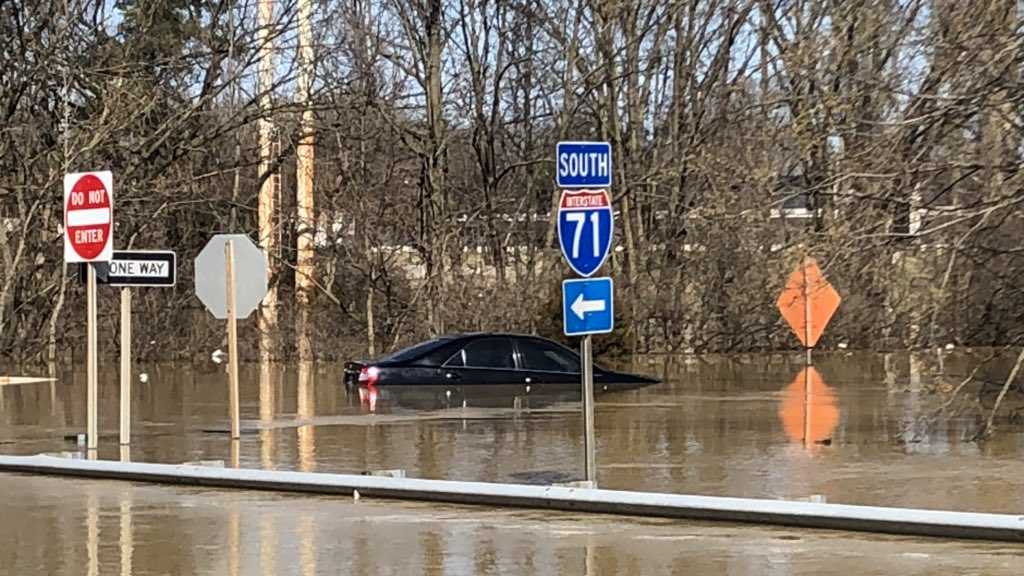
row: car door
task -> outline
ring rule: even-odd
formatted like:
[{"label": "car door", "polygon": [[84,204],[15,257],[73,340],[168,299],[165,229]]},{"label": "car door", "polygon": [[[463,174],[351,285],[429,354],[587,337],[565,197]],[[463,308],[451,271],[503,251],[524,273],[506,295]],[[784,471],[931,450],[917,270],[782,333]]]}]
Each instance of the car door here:
[{"label": "car door", "polygon": [[447,360],[441,368],[445,381],[458,383],[464,386],[515,384],[520,381],[515,362],[515,349],[510,337],[480,337],[471,340]]},{"label": "car door", "polygon": [[515,348],[510,338],[498,336],[477,338],[469,341],[443,364],[441,370],[442,377],[451,388],[453,393],[472,406],[504,405],[506,396],[510,398],[521,385],[522,377],[515,365]]},{"label": "car door", "polygon": [[518,338],[516,342],[522,381],[531,386],[531,394],[534,390],[542,393],[572,391],[579,392],[580,378],[579,357],[570,351],[551,342],[536,338]]}]

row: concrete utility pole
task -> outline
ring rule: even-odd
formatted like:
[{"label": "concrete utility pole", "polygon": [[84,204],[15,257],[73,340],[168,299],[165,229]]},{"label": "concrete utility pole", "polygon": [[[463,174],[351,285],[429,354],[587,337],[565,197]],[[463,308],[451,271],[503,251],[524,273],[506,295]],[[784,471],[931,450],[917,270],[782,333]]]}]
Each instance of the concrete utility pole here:
[{"label": "concrete utility pole", "polygon": [[271,174],[274,128],[270,117],[272,106],[272,95],[274,75],[274,65],[272,28],[274,16],[274,0],[260,0],[258,7],[259,40],[260,44],[259,95],[261,114],[258,124],[259,148],[259,176],[262,180],[258,200],[259,243],[267,255],[269,287],[259,317],[260,343],[260,357],[265,360],[270,358],[275,349],[274,342],[277,329],[276,258],[278,253],[275,226],[276,207],[275,186],[276,174]]},{"label": "concrete utility pole", "polygon": [[313,327],[311,323],[310,304],[314,283],[315,234],[314,193],[315,130],[313,110],[310,105],[310,95],[313,76],[313,57],[310,0],[299,0],[299,55],[300,63],[297,99],[303,107],[300,125],[300,137],[297,148],[297,189],[296,194],[297,216],[297,263],[295,271],[296,322],[297,348],[299,359],[304,361],[313,360]]}]

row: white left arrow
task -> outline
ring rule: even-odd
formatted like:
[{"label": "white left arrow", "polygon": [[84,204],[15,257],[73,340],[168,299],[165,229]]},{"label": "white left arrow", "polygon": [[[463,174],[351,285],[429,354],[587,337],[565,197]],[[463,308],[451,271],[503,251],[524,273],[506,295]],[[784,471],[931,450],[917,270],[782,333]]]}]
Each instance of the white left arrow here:
[{"label": "white left arrow", "polygon": [[583,295],[581,292],[570,307],[572,311],[576,314],[579,319],[584,319],[584,315],[589,312],[603,312],[606,308],[606,300],[585,300]]}]

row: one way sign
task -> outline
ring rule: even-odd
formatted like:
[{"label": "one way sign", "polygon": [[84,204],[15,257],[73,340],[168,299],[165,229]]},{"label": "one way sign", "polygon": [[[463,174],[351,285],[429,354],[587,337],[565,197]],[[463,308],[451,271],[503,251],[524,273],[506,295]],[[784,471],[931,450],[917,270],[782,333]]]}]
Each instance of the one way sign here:
[{"label": "one way sign", "polygon": [[568,336],[574,336],[603,333],[610,333],[613,329],[613,283],[611,277],[600,277],[602,278],[565,280],[563,284],[563,305],[564,333]]},{"label": "one way sign", "polygon": [[131,286],[142,286],[167,287],[174,286],[176,281],[176,253],[172,251],[114,251],[112,260],[108,263],[95,264],[97,271],[97,281],[101,284],[124,287]]}]

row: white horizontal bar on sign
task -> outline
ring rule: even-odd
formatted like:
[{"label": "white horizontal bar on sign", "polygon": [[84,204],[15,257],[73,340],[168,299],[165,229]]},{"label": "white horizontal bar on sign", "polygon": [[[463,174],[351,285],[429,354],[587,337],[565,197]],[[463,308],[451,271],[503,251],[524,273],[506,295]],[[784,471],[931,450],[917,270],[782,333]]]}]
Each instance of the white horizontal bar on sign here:
[{"label": "white horizontal bar on sign", "polygon": [[73,210],[67,212],[67,227],[95,226],[110,223],[110,208],[94,208],[92,209]]},{"label": "white horizontal bar on sign", "polygon": [[56,378],[32,377],[6,376],[0,376],[0,386],[15,385],[19,385],[41,383],[54,382]]}]

